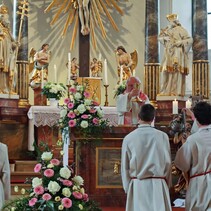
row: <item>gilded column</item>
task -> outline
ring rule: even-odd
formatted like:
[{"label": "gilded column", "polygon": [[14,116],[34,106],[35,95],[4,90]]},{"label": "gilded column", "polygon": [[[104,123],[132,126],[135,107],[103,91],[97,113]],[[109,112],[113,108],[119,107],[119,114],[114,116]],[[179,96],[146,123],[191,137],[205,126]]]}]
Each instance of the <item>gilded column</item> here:
[{"label": "gilded column", "polygon": [[19,101],[19,107],[25,107],[29,106],[29,100],[28,102],[29,92],[29,72],[28,51],[28,20],[27,16],[28,10],[28,0],[22,0],[24,1],[19,1],[17,4],[17,10],[20,10],[17,12],[16,19],[16,33],[15,31],[16,38],[20,44],[17,59],[17,69],[18,75],[17,94],[18,92],[20,98]]},{"label": "gilded column", "polygon": [[201,95],[205,98],[209,98],[209,65],[208,56],[207,35],[207,0],[193,0],[192,3],[192,7],[193,23],[192,27],[193,39],[194,39],[192,49],[193,47],[193,58],[192,79],[192,95]]},{"label": "gilded column", "polygon": [[156,97],[159,92],[159,66],[160,68],[159,60],[159,56],[158,49],[159,51],[158,42],[158,9],[159,5],[158,0],[147,0],[146,3],[146,13],[145,18],[146,16],[145,25],[145,65],[144,72],[145,80],[144,89],[145,93],[149,96],[150,101],[155,103],[156,101]]}]

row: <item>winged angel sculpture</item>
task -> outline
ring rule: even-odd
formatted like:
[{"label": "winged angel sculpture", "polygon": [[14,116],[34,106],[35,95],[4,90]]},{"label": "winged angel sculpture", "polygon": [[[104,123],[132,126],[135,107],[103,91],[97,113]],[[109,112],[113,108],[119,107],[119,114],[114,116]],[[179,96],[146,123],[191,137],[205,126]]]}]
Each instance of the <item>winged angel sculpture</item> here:
[{"label": "winged angel sculpture", "polygon": [[52,0],[51,2],[45,10],[46,13],[53,9],[56,9],[56,12],[50,24],[54,25],[61,15],[67,15],[67,16],[61,36],[65,36],[67,32],[68,26],[74,25],[70,48],[71,49],[73,48],[79,24],[79,19],[81,24],[81,32],[84,36],[90,34],[93,45],[96,50],[97,45],[96,43],[95,28],[99,28],[101,32],[103,38],[106,39],[106,32],[104,24],[105,20],[102,16],[106,16],[110,22],[113,28],[117,31],[119,30],[115,22],[110,13],[110,10],[115,9],[119,12],[120,16],[124,14],[123,10],[118,6],[118,0]]}]

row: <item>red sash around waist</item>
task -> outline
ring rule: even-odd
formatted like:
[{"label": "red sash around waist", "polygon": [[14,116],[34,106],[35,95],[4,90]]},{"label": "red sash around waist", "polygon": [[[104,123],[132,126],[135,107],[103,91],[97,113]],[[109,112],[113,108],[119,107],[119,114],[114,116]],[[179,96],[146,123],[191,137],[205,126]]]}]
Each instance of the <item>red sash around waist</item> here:
[{"label": "red sash around waist", "polygon": [[201,173],[190,176],[189,180],[196,177],[203,176],[204,176],[211,173],[211,170]]},{"label": "red sash around waist", "polygon": [[[166,181],[167,183],[167,181],[166,177],[153,176],[151,177],[141,178],[138,180],[152,179],[162,179]],[[133,177],[130,179],[139,179],[137,177]]]}]

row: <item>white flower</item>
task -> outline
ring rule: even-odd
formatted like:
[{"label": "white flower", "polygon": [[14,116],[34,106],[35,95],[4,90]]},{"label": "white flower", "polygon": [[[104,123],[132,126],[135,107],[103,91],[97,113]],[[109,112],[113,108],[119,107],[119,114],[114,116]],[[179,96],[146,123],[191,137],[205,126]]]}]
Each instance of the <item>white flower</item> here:
[{"label": "white flower", "polygon": [[97,110],[97,113],[99,117],[103,117],[104,115],[103,110],[100,108],[95,109]]},{"label": "white flower", "polygon": [[78,206],[80,210],[83,210],[83,206],[84,205],[80,204]]},{"label": "white flower", "polygon": [[33,189],[34,188],[38,186],[42,185],[42,179],[41,179],[37,177],[35,177],[34,179],[33,177],[32,184]]},{"label": "white flower", "polygon": [[83,105],[85,104],[80,104],[77,108],[78,112],[81,114],[83,114],[86,110],[85,106]]},{"label": "white flower", "polygon": [[64,109],[60,111],[60,117],[63,118],[67,115],[67,111],[68,110]]},{"label": "white flower", "polygon": [[87,128],[88,126],[88,122],[85,120],[81,121],[80,127],[81,126],[83,128]]},{"label": "white flower", "polygon": [[75,176],[72,180],[79,186],[83,185],[84,181],[84,179],[80,176]]},{"label": "white flower", "polygon": [[12,206],[11,211],[15,211],[16,209],[17,208],[13,207]]},{"label": "white flower", "polygon": [[87,106],[91,105],[92,101],[89,99],[85,99],[84,104]]},{"label": "white flower", "polygon": [[54,155],[50,152],[44,152],[41,157],[42,160],[47,161],[51,160],[53,156]]},{"label": "white flower", "polygon": [[63,188],[62,190],[62,194],[66,197],[70,197],[71,196],[71,192],[69,188]]},{"label": "white flower", "polygon": [[58,206],[58,210],[63,210],[64,208],[64,206],[62,204]]},{"label": "white flower", "polygon": [[70,175],[71,177],[71,172],[67,167],[63,167],[62,169],[61,167],[59,174],[60,172],[60,176],[66,179],[69,179]]},{"label": "white flower", "polygon": [[54,165],[50,163],[50,164],[47,165],[47,168],[53,168],[54,166]]},{"label": "white flower", "polygon": [[85,193],[85,189],[83,188],[81,188],[80,191],[80,193],[84,194]]},{"label": "white flower", "polygon": [[82,96],[78,91],[76,94],[75,92],[75,96],[74,94],[76,100],[80,100],[82,97]]},{"label": "white flower", "polygon": [[53,193],[54,194],[60,190],[61,189],[60,185],[56,182],[54,181],[50,181],[48,185],[48,188],[49,192]]},{"label": "white flower", "polygon": [[84,90],[84,86],[80,85],[79,84],[76,88],[77,91],[83,91]]}]

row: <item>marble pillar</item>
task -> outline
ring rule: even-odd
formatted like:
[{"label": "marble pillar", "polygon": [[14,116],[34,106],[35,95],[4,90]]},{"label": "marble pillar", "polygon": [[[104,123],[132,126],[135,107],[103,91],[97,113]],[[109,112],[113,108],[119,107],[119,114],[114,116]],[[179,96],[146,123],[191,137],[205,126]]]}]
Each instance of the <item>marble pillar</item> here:
[{"label": "marble pillar", "polygon": [[193,39],[193,47],[192,45],[193,53],[193,58],[192,79],[192,95],[201,95],[205,98],[209,98],[209,66],[208,55],[207,34],[207,0],[192,0],[192,9],[193,23],[192,27]]},{"label": "marble pillar", "polygon": [[158,34],[158,30],[159,26],[158,21],[158,10],[159,4],[158,0],[149,0],[147,1],[146,2],[146,13],[145,18],[146,16],[145,25],[145,71],[144,69],[145,79],[144,91],[148,96],[149,98],[152,103],[156,101],[156,97],[159,92],[159,80],[160,76],[159,71],[160,64],[159,63],[159,57]]}]

